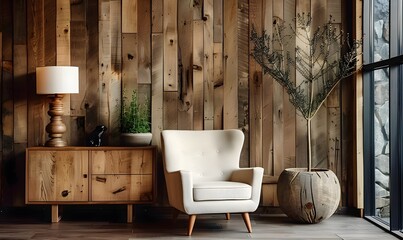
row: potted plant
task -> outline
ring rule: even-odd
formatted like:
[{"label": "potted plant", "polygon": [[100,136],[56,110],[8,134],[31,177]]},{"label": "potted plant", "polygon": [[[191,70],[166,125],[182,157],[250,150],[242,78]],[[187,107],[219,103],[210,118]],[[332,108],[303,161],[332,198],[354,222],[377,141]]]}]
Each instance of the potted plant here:
[{"label": "potted plant", "polygon": [[[349,41],[348,36],[344,36],[342,31],[338,32],[332,24],[332,18],[316,29],[312,29],[312,19],[311,14],[298,14],[291,25],[286,26],[284,22],[278,19],[273,21],[273,32],[270,37],[265,31],[259,36],[253,28],[251,35],[251,39],[254,45],[251,55],[262,68],[264,74],[268,74],[274,79],[287,91],[290,101],[306,120],[308,149],[307,150],[307,168],[287,168],[280,174],[277,186],[277,194],[280,207],[288,216],[297,221],[309,223],[317,223],[331,216],[338,207],[340,199],[340,186],[337,177],[330,169],[312,169],[312,162],[311,121],[336,85],[343,79],[355,73],[359,55],[358,51],[361,47],[361,41]],[[292,71],[298,71],[300,79],[296,83],[290,77]],[[289,42],[297,40],[301,43],[296,46],[289,46]]]},{"label": "potted plant", "polygon": [[152,137],[150,119],[149,101],[147,100],[143,103],[139,103],[138,98],[137,92],[133,90],[130,101],[128,101],[127,97],[123,97],[123,101],[121,117],[121,144],[128,146],[139,146],[150,145]]}]

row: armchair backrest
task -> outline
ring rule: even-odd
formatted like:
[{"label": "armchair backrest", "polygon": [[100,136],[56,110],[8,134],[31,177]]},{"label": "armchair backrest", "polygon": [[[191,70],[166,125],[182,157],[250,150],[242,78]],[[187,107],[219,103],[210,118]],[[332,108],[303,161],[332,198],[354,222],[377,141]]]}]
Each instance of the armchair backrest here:
[{"label": "armchair backrest", "polygon": [[239,168],[239,161],[244,139],[244,135],[242,131],[234,129],[229,130],[166,130],[162,131],[162,140],[165,170],[169,173],[181,170],[192,171],[195,180],[202,178],[208,180],[228,180],[233,170]]}]

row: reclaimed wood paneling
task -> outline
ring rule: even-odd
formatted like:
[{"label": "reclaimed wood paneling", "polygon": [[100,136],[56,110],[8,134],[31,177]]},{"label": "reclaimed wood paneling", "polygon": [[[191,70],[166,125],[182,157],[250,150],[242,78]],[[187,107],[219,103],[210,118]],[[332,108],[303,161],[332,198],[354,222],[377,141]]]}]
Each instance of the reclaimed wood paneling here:
[{"label": "reclaimed wood paneling", "polygon": [[27,83],[27,49],[26,14],[26,1],[19,0],[14,2],[13,10],[14,14],[13,27],[13,37],[14,41],[13,52],[13,73],[14,81],[13,79],[14,111],[14,143],[27,143]]},{"label": "reclaimed wood paneling", "polygon": [[152,35],[152,90],[151,97],[152,107],[153,113],[151,117],[151,123],[153,136],[152,141],[153,145],[161,146],[160,138],[160,134],[163,129],[163,95],[163,37],[162,33],[157,33]]},{"label": "reclaimed wood paneling", "polygon": [[[295,130],[296,120],[295,122],[296,112],[294,107],[289,100],[289,96],[284,89],[283,102],[283,121],[284,125],[283,132],[283,160],[284,164],[283,167],[286,168],[295,167],[295,161],[296,155],[295,146],[295,135],[296,128]],[[295,0],[284,0],[284,21],[291,23],[295,17],[295,11],[296,5]],[[295,54],[293,50],[295,49],[296,45],[295,41],[292,41],[286,50],[290,51],[291,58],[295,58]],[[291,68],[290,79],[293,83],[295,81],[296,74],[295,69]]]},{"label": "reclaimed wood paneling", "polygon": [[223,104],[224,100],[223,91],[223,46],[221,42],[219,43],[214,43],[214,52],[213,54],[214,58],[213,62],[214,66],[213,72],[214,70],[213,82],[214,80],[214,129],[223,129]]},{"label": "reclaimed wood paneling", "polygon": [[214,16],[213,20],[214,42],[217,43],[222,43],[223,39],[223,0],[214,0],[213,3],[213,10]]},{"label": "reclaimed wood paneling", "polygon": [[11,1],[4,1],[4,0],[0,2],[0,25],[1,29],[0,32],[2,32],[2,46],[3,48],[2,53],[2,57],[3,61],[12,61],[13,53],[12,55],[13,43],[13,14],[12,16],[13,10],[13,2]]},{"label": "reclaimed wood paneling", "polygon": [[85,118],[85,131],[87,134],[94,130],[96,126],[100,124],[100,100],[99,63],[99,25],[98,21],[99,17],[99,14],[93,14],[99,12],[99,6],[97,1],[88,1],[86,12],[86,22],[87,30],[86,37],[87,41],[86,54],[86,77],[85,100],[84,107],[86,111]]},{"label": "reclaimed wood paneling", "polygon": [[36,66],[45,66],[44,34],[45,32],[43,27],[44,21],[44,0],[35,1],[33,0],[27,0],[27,22],[32,23],[27,25],[28,69],[28,142],[28,146],[34,146],[43,145],[45,142],[45,127],[48,122],[48,117],[45,110],[48,108],[48,101],[45,95],[36,95],[36,77],[35,79]]},{"label": "reclaimed wood paneling", "polygon": [[12,194],[12,189],[11,185],[15,184],[17,179],[15,177],[16,167],[15,169],[14,148],[13,142],[14,138],[14,104],[12,92],[8,90],[13,88],[13,68],[12,61],[8,61],[3,59],[2,64],[2,72],[1,79],[2,93],[1,102],[2,122],[2,166],[9,170],[4,172],[1,177],[4,182],[5,189],[3,189],[3,202],[6,205],[11,205],[13,198]]},{"label": "reclaimed wood paneling", "polygon": [[203,100],[204,94],[203,82],[204,78],[204,65],[203,42],[203,37],[202,39],[204,29],[202,20],[195,20],[193,23],[193,35],[198,37],[193,38],[193,129],[198,130],[203,130],[203,116],[204,110],[203,106],[204,102]]},{"label": "reclaimed wood paneling", "polygon": [[[296,167],[307,167],[307,151],[308,147],[307,138],[307,123],[305,119],[300,115],[302,114],[297,114],[296,117]],[[310,0],[301,0],[296,2],[296,13],[310,12]],[[307,51],[308,46],[298,39],[296,39],[296,46],[297,46]],[[296,84],[299,85],[302,81],[302,77],[300,73],[296,71]]]},{"label": "reclaimed wood paneling", "polygon": [[238,128],[238,73],[237,69],[238,63],[238,51],[237,44],[238,46],[237,35],[237,21],[234,20],[237,19],[238,10],[237,1],[235,0],[224,1],[224,28],[225,30],[224,41],[224,99],[223,120],[225,129]]},{"label": "reclaimed wood paneling", "polygon": [[[312,167],[327,168],[328,145],[327,142],[328,121],[327,119],[328,115],[327,104],[323,104],[320,109],[312,120],[312,141],[311,139],[312,147]],[[316,28],[321,26],[324,22],[328,21],[327,6],[327,1],[315,0],[311,0],[311,14],[313,19],[312,24],[312,29],[316,29]],[[320,66],[316,66],[317,68]]]},{"label": "reclaimed wood paneling", "polygon": [[245,167],[250,166],[250,136],[250,126],[249,113],[250,109],[249,88],[249,56],[249,18],[249,1],[245,0],[238,0],[238,14],[237,19],[238,31],[237,35],[238,47],[238,112],[238,128],[242,130],[245,136],[244,144],[241,153],[241,159],[240,166]]},{"label": "reclaimed wood paneling", "polygon": [[174,92],[164,91],[163,102],[164,100],[163,107],[163,129],[169,129],[173,130],[178,129],[178,118],[177,111],[176,111],[178,103],[178,99],[177,92]]},{"label": "reclaimed wood paneling", "polygon": [[[213,79],[214,69],[213,65],[214,39],[214,29],[213,31],[214,21],[213,0],[204,0],[203,15],[204,30],[203,35],[203,48],[204,52],[203,75],[204,95],[203,99],[204,105],[204,117],[204,129],[209,130],[213,130],[214,116],[214,86]],[[199,36],[196,33],[195,36]]]},{"label": "reclaimed wood paneling", "polygon": [[178,91],[178,83],[177,79],[178,75],[178,41],[177,37],[178,32],[177,25],[177,0],[164,0],[164,9],[163,7],[164,15],[163,21],[164,45],[164,91]]},{"label": "reclaimed wood paneling", "polygon": [[140,23],[138,27],[138,58],[139,56],[138,63],[138,82],[142,84],[151,84],[151,8],[150,10],[151,4],[150,0],[142,0],[138,2],[138,18],[141,19]]},{"label": "reclaimed wood paneling", "polygon": [[[262,81],[263,94],[262,99],[262,145],[264,146],[262,150],[262,162],[264,170],[264,175],[272,176],[274,175],[273,162],[273,110],[272,112],[273,104],[273,79],[269,75],[265,74]],[[273,10],[272,12],[273,0],[263,1],[262,12],[263,10],[262,19],[263,28],[268,34],[272,34],[273,19]]]},{"label": "reclaimed wood paneling", "polygon": [[[35,94],[35,71],[37,66],[62,64],[80,66],[80,93],[65,97],[65,123],[68,129],[65,138],[73,145],[84,145],[86,137],[99,124],[108,126],[103,143],[109,145],[118,145],[121,98],[135,90],[139,91],[140,101],[150,98],[153,144],[160,145],[160,132],[164,129],[212,129],[235,128],[243,129],[245,140],[240,166],[261,166],[265,169],[262,206],[277,206],[276,183],[278,176],[285,167],[306,166],[306,122],[294,109],[288,100],[288,94],[270,77],[262,74],[260,68],[249,55],[251,49],[249,35],[252,25],[257,29],[272,32],[273,16],[290,22],[297,12],[312,12],[316,26],[332,14],[336,28],[345,29],[346,24],[343,15],[349,3],[345,1],[293,0],[276,1],[272,0],[116,0],[80,1],[58,0],[0,0],[1,12],[0,32],[2,32],[2,61],[12,70],[11,75],[3,71],[2,88],[2,107],[1,116],[4,120],[0,136],[0,159],[15,159],[6,170],[20,168],[25,146],[43,145],[46,139],[45,127],[49,120],[47,113],[48,101],[47,96]],[[347,185],[352,177],[347,175],[347,169],[353,165],[345,152],[351,152],[349,138],[350,125],[342,125],[341,111],[348,112],[348,108],[340,103],[348,100],[351,93],[344,87],[336,89],[314,120],[314,157],[319,156],[315,164],[335,170],[342,183],[344,196],[351,191]],[[19,192],[12,188],[8,193],[18,197],[6,200],[13,204],[18,204]],[[362,193],[360,182],[355,182],[355,194]],[[292,72],[297,84],[301,82],[300,74]],[[290,46],[305,47],[296,39]],[[17,172],[10,175],[16,177],[17,185],[21,174]],[[356,155],[359,159],[363,152],[358,147]],[[343,205],[350,204],[351,200],[344,197]],[[357,115],[361,103],[357,97]],[[361,165],[357,164],[354,171],[358,173]],[[360,95],[358,84],[356,94]]]},{"label": "reclaimed wood paneling", "polygon": [[[138,6],[141,2],[144,2],[144,0],[140,0],[140,3],[136,0],[122,0],[122,33],[137,33],[138,29]],[[141,17],[141,22],[140,26],[142,24],[143,20]]]},{"label": "reclaimed wood paneling", "polygon": [[[73,116],[85,116],[85,93],[87,82],[87,76],[86,78],[87,70],[86,66],[87,38],[86,17],[85,13],[87,5],[86,6],[86,1],[81,1],[71,5],[71,10],[70,37],[70,54],[71,66],[79,66],[79,93],[70,95],[70,106],[71,110],[70,115]],[[73,140],[74,134],[71,137],[71,141],[74,142]]]},{"label": "reclaimed wood paneling", "polygon": [[[250,146],[250,164],[253,166],[263,166],[262,161],[262,93],[262,67],[250,56],[249,65],[249,90],[250,102],[249,106]],[[261,33],[263,29],[262,26],[262,16],[263,2],[260,0],[251,0],[249,7],[249,22],[250,28],[254,27],[257,32]],[[251,50],[254,47],[251,41],[250,46]]]},{"label": "reclaimed wood paneling", "polygon": [[138,33],[123,33],[122,36],[122,91],[123,89],[122,96],[123,98],[130,99],[133,91],[137,90],[138,86]]},{"label": "reclaimed wood paneling", "polygon": [[5,169],[5,172],[11,171],[14,175],[15,183],[11,185],[12,191],[11,196],[13,197],[11,205],[16,206],[23,206],[25,197],[24,192],[19,190],[25,188],[25,149],[27,146],[27,135],[28,131],[27,112],[28,112],[27,105],[27,54],[27,28],[26,1],[20,0],[16,0],[13,5],[13,79],[14,111],[14,121],[13,158],[13,164],[11,165],[16,170],[12,172],[12,168]]},{"label": "reclaimed wood paneling", "polygon": [[[274,176],[279,176],[284,168],[284,147],[283,143],[284,139],[284,132],[283,107],[284,95],[283,88],[277,82],[273,82],[273,110],[272,108],[273,114],[273,147],[274,169]],[[273,1],[273,18],[275,18],[283,20],[284,7],[282,1]]]},{"label": "reclaimed wood paneling", "polygon": [[178,3],[178,82],[179,84],[178,89],[179,93],[178,112],[178,129],[193,129],[193,58],[193,38],[194,34],[193,29],[193,0],[179,0]]},{"label": "reclaimed wood paneling", "polygon": [[152,32],[155,33],[162,33],[163,31],[163,0],[151,0],[152,2],[151,1],[152,7],[151,5],[152,13]]}]

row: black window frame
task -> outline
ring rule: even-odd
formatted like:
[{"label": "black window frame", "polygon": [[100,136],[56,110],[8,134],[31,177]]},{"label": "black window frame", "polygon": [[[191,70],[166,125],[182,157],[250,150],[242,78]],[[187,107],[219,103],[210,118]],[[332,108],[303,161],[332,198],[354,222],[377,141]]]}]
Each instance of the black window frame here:
[{"label": "black window frame", "polygon": [[[373,0],[363,0],[363,24],[364,38],[363,51],[364,55],[363,76],[364,80],[363,85],[363,100],[364,159],[364,214],[367,219],[395,234],[402,238],[403,220],[403,207],[401,203],[403,202],[403,123],[398,122],[403,120],[403,26],[402,22],[403,18],[403,0],[390,0],[390,9],[389,13],[390,29],[390,45],[389,59],[377,62],[373,62],[373,39],[374,34],[373,17]],[[390,136],[389,140],[390,152],[390,173],[389,177],[390,185],[390,223],[387,225],[375,216],[375,184],[374,127],[374,122],[373,118],[374,114],[374,86],[373,71],[385,68],[389,68],[389,106]]]}]

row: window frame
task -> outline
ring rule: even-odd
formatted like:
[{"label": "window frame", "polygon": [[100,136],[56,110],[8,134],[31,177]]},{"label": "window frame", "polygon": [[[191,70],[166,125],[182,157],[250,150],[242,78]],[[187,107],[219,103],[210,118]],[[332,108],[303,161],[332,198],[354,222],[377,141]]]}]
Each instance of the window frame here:
[{"label": "window frame", "polygon": [[[401,237],[402,237],[403,221],[403,206],[399,203],[403,202],[403,124],[399,124],[399,119],[403,119],[403,28],[402,24],[403,14],[403,0],[389,0],[389,20],[390,24],[389,59],[373,62],[373,43],[374,39],[373,6],[373,0],[363,0],[363,30],[365,34],[363,48],[364,57],[363,74],[363,105],[364,155],[364,214],[367,219]],[[373,71],[383,68],[389,68],[389,119],[390,123],[389,144],[390,148],[389,163],[390,173],[389,177],[390,185],[390,221],[388,227],[379,217],[375,217],[375,186],[374,125],[374,84]]]}]

